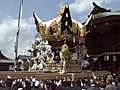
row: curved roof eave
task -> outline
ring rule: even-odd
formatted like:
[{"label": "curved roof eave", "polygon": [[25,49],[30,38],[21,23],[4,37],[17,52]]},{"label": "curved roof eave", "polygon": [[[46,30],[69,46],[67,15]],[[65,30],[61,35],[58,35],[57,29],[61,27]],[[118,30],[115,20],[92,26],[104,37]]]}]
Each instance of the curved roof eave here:
[{"label": "curved roof eave", "polygon": [[111,16],[119,15],[120,17],[120,11],[113,11],[111,12],[106,12],[100,13],[93,15],[93,19],[100,18],[104,17]]},{"label": "curved roof eave", "polygon": [[[52,22],[56,21],[57,23],[60,22],[60,21],[62,17],[63,16],[58,16],[50,20],[44,22],[43,20],[42,24],[47,26],[48,28],[52,23]],[[81,23],[78,21],[72,18],[72,22],[76,23],[76,25],[77,23],[79,27],[82,28],[83,27],[82,23]]]}]

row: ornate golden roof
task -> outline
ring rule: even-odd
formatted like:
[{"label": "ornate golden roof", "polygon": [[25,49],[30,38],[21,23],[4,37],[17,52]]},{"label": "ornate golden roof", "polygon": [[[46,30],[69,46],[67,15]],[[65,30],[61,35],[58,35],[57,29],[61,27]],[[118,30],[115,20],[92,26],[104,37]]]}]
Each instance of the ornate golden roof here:
[{"label": "ornate golden roof", "polygon": [[[59,40],[63,39],[63,36],[65,35],[61,34],[61,22],[60,21],[62,17],[65,7],[66,6],[62,5],[59,12],[58,13],[56,17],[51,20],[50,20],[46,22],[41,21],[41,22],[38,23],[37,28],[38,32],[43,36],[43,38],[47,39],[49,42],[49,38],[51,40]],[[82,36],[80,35],[84,36],[84,34],[83,25],[79,22],[72,18],[72,27],[70,27],[70,31],[75,35]]]}]

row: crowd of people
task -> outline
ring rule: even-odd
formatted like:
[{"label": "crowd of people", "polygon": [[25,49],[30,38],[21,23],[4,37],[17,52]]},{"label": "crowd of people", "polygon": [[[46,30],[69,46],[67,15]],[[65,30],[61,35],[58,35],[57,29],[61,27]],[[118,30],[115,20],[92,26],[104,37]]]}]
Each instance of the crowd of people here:
[{"label": "crowd of people", "polygon": [[101,77],[92,77],[80,78],[73,80],[70,78],[66,77],[62,79],[46,80],[41,80],[35,77],[18,78],[14,79],[9,76],[8,75],[6,79],[1,79],[0,82],[0,90],[120,90],[120,78],[118,77],[113,76],[111,75],[107,75],[109,76]]}]

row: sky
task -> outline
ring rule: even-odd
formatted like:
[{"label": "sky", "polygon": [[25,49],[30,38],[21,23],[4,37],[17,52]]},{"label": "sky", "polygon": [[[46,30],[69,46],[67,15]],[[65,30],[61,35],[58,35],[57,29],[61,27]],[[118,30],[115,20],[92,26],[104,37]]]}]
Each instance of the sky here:
[{"label": "sky", "polygon": [[[111,9],[113,11],[120,11],[120,0],[23,0],[23,10],[21,26],[19,41],[19,46],[18,50],[20,55],[26,54],[30,54],[26,51],[31,48],[31,45],[35,39],[35,36],[37,33],[32,15],[32,12],[35,11],[41,20],[46,21],[54,18],[55,16],[56,18],[57,13],[59,10],[61,5],[66,4],[66,1],[69,5],[71,14],[72,18],[73,18],[82,23],[83,22],[86,20],[88,15],[93,8],[92,3],[92,2],[96,2],[99,5],[107,9]],[[19,7],[20,0],[0,0],[0,49],[4,55],[12,59],[14,59],[14,50],[16,33],[18,29],[17,28],[18,17]]]}]

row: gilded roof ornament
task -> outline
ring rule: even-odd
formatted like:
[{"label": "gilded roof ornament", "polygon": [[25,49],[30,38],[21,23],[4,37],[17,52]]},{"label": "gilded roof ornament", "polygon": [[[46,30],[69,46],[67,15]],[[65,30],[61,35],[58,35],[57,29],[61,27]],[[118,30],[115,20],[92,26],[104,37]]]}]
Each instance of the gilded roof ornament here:
[{"label": "gilded roof ornament", "polygon": [[61,5],[60,9],[57,15],[61,15],[62,16],[64,12],[65,8],[65,5]]}]

